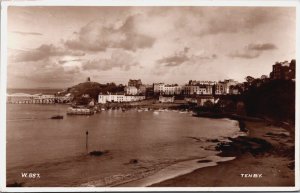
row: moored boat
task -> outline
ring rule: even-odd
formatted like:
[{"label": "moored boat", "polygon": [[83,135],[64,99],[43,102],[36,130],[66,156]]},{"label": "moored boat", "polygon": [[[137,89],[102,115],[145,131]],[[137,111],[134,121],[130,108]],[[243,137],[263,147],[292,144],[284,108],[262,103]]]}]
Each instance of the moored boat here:
[{"label": "moored boat", "polygon": [[61,115],[54,115],[56,116],[52,116],[51,119],[63,119],[63,116]]},{"label": "moored boat", "polygon": [[86,108],[76,108],[70,107],[69,109],[68,107],[67,114],[68,115],[90,115],[94,114],[94,111],[90,109]]}]

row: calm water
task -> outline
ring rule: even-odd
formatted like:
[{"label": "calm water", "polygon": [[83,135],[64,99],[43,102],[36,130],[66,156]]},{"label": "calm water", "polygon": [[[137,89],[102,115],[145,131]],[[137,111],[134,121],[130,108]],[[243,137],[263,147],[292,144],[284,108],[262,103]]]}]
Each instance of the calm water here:
[{"label": "calm water", "polygon": [[[179,162],[201,158],[216,154],[216,152],[207,149],[211,144],[204,139],[215,139],[235,135],[238,131],[237,122],[226,119],[210,119],[193,117],[190,113],[182,113],[173,111],[163,112],[145,111],[139,112],[135,109],[124,112],[120,110],[107,110],[92,116],[66,116],[66,110],[68,106],[64,105],[11,104],[7,104],[7,182],[24,182],[26,186],[78,186],[85,185],[89,182],[96,181],[98,186],[110,186],[151,175],[166,167]],[[91,157],[86,154],[86,131],[89,131],[89,151],[98,150],[108,150],[108,154],[98,157]],[[31,172],[40,173],[41,179],[27,179],[21,178],[21,172]],[[56,114],[64,115],[64,120],[52,120],[48,118]],[[130,164],[130,159],[138,159],[138,164]],[[192,137],[200,138],[203,142],[193,139]]]}]

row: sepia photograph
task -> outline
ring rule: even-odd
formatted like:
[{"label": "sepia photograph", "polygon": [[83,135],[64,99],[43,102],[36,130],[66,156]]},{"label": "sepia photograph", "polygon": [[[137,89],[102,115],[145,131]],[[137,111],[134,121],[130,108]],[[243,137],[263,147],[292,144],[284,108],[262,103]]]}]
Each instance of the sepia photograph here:
[{"label": "sepia photograph", "polygon": [[[179,3],[155,4],[129,3],[83,3],[77,4],[72,2],[47,4],[42,1],[6,1],[1,6],[1,127],[3,158],[1,162],[3,181],[1,189],[5,191],[23,191],[27,188],[79,188],[84,191],[147,190],[223,190],[233,190],[237,188],[249,188],[255,190],[269,190],[264,188],[278,188],[282,190],[299,190],[299,130],[296,115],[296,91],[297,27],[297,12],[299,1],[293,1],[248,5],[212,2],[205,4]],[[41,189],[29,189],[36,192]]]}]

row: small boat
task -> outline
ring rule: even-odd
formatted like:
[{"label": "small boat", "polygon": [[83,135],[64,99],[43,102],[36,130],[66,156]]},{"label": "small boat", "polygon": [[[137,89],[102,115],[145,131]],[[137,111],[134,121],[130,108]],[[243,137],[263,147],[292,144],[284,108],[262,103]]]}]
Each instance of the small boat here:
[{"label": "small boat", "polygon": [[94,113],[94,111],[90,109],[86,108],[74,108],[70,107],[69,109],[68,107],[67,114],[68,115],[93,115]]},{"label": "small boat", "polygon": [[52,116],[51,119],[63,119],[63,116],[61,115],[54,115],[56,116]]}]

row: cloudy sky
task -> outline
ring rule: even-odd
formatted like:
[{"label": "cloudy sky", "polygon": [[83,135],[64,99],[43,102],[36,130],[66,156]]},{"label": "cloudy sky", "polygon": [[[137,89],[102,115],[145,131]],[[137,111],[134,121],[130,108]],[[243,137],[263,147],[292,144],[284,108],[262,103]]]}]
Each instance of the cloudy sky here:
[{"label": "cloudy sky", "polygon": [[185,84],[189,79],[204,80],[220,80],[232,78],[242,82],[247,74],[258,78],[263,74],[269,74],[274,62],[295,59],[295,24],[295,8],[271,7],[15,7],[8,7],[8,88],[56,87],[61,88],[82,82],[88,77],[100,83],[113,82],[126,84],[129,78],[134,79],[140,78],[145,83],[160,82]]}]

